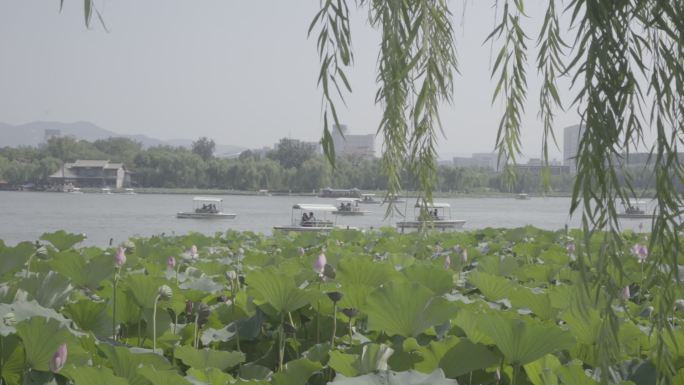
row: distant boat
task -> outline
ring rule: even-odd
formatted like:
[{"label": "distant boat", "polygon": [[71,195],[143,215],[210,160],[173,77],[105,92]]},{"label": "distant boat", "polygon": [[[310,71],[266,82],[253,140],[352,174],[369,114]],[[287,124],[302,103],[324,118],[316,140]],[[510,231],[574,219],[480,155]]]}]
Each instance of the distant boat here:
[{"label": "distant boat", "polygon": [[83,190],[82,192],[81,189],[77,187],[72,187],[66,191],[67,193],[74,194],[83,194]]},{"label": "distant boat", "polygon": [[[326,215],[337,211],[337,207],[327,204],[296,204],[292,206],[291,225],[275,226],[274,229],[287,232],[291,231],[298,232],[327,232],[335,228],[333,221],[327,219]],[[320,217],[316,217],[317,213]]]},{"label": "distant boat", "polygon": [[264,189],[260,189],[262,190],[258,190],[257,195],[260,196],[271,196],[271,195],[268,190]]},{"label": "distant boat", "polygon": [[382,203],[381,201],[375,198],[376,194],[370,193],[365,193],[361,195],[361,199],[359,203],[366,204],[378,204]]},{"label": "distant boat", "polygon": [[337,201],[339,205],[336,211],[332,213],[336,215],[351,216],[359,216],[367,214],[372,212],[363,210],[358,205],[361,200],[356,198],[338,198]]},{"label": "distant boat", "polygon": [[127,194],[132,195],[136,194],[135,190],[132,188],[127,188],[124,190],[124,194]]},{"label": "distant boat", "polygon": [[626,205],[624,210],[622,213],[618,213],[617,216],[618,218],[633,219],[649,219],[654,217],[653,213],[647,213],[646,210],[647,202],[639,200],[630,200]]},{"label": "distant boat", "polygon": [[110,188],[108,187],[104,187],[106,188],[102,188],[101,191],[102,194],[112,194],[112,192]]},{"label": "distant boat", "polygon": [[529,195],[525,193],[520,193],[515,196],[515,199],[520,200],[527,200],[531,199]]},{"label": "distant boat", "polygon": [[405,201],[405,200],[400,198],[399,196],[393,195],[388,195],[383,199],[383,203],[404,203]]},{"label": "distant boat", "polygon": [[424,212],[425,207],[417,202],[414,208],[414,213],[415,219],[411,221],[403,221],[397,222],[397,227],[403,232],[407,229],[431,228],[443,231],[459,229],[463,227],[466,222],[465,220],[456,219],[452,219],[450,205],[447,203],[434,203],[426,207],[427,213]]},{"label": "distant boat", "polygon": [[176,216],[178,218],[193,219],[234,219],[237,214],[233,213],[224,213],[222,205],[224,201],[220,198],[204,197],[195,197],[193,200],[193,211],[178,212]]},{"label": "distant boat", "polygon": [[321,190],[319,197],[328,198],[338,198],[342,197],[351,198],[361,198],[361,193],[358,188],[346,189],[339,189],[325,188]]}]

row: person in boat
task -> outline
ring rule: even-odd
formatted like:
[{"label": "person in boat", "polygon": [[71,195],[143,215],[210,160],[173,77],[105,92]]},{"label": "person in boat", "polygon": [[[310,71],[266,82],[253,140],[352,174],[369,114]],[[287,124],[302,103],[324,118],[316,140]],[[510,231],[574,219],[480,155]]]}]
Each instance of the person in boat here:
[{"label": "person in boat", "polygon": [[309,214],[308,221],[313,225],[315,225],[316,220],[317,221],[315,217],[313,212],[310,212]]},{"label": "person in boat", "polygon": [[305,211],[302,215],[301,221],[301,225],[303,226],[307,226],[309,225],[308,220],[309,222],[309,217],[307,213]]}]

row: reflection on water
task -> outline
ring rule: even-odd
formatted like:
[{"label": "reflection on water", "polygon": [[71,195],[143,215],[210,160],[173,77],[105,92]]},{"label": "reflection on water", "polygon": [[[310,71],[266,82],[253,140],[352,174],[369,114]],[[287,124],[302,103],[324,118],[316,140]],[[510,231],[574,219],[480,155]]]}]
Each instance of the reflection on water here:
[{"label": "reflection on water", "polygon": [[[270,233],[273,226],[289,224],[291,220],[291,206],[297,203],[325,203],[336,204],[335,199],[289,196],[224,196],[224,211],[238,213],[237,218],[230,220],[199,220],[175,218],[176,212],[192,209],[192,196],[173,194],[77,194],[30,192],[0,192],[0,239],[11,245],[21,241],[37,239],[42,233],[62,229],[70,232],[85,233],[88,237],[86,243],[91,245],[106,246],[111,238],[115,245],[132,236],[149,236],[159,234],[184,234],[192,231],[210,234],[230,229]],[[533,198],[529,200],[518,200],[512,198],[474,198],[438,199],[451,204],[452,218],[466,220],[464,231],[488,227],[515,227],[530,225],[551,230],[561,229],[565,226],[578,227],[580,222],[578,217],[569,218],[570,198]],[[365,229],[394,225],[401,217],[397,214],[385,219],[386,206],[376,205],[367,205],[363,207],[373,212],[368,215],[345,217],[329,216],[340,225],[347,225]],[[636,230],[642,224],[645,232],[650,229],[650,220],[622,220],[624,227]],[[408,217],[413,218],[412,200],[397,205],[402,212],[408,211]]]}]

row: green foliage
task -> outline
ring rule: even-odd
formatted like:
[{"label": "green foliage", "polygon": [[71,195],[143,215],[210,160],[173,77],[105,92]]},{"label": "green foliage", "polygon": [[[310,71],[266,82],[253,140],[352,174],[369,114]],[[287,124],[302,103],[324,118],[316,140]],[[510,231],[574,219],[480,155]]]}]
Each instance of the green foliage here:
[{"label": "green foliage", "polygon": [[196,369],[203,370],[207,368],[216,368],[223,371],[245,361],[245,353],[237,352],[216,351],[208,349],[197,350],[189,346],[183,346],[175,348],[175,356],[187,365]]}]

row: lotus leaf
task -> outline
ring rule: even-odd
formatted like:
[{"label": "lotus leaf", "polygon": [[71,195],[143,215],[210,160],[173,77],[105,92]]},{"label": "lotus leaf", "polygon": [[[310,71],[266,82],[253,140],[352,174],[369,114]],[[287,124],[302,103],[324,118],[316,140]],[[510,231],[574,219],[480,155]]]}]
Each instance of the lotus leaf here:
[{"label": "lotus leaf", "polygon": [[187,372],[188,376],[185,379],[194,384],[221,385],[225,385],[232,384],[235,380],[233,377],[226,373],[225,373],[218,369],[214,368],[208,368],[203,370],[199,370],[194,368],[189,368]]},{"label": "lotus leaf", "polygon": [[453,275],[442,267],[441,266],[421,264],[415,264],[402,271],[409,281],[419,283],[433,291],[437,295],[445,294],[451,291],[453,287]]},{"label": "lotus leaf", "polygon": [[573,361],[567,365],[557,369],[557,373],[560,379],[562,384],[567,385],[597,385],[596,381],[588,376],[585,372],[581,361]]},{"label": "lotus leaf", "polygon": [[34,370],[43,371],[49,371],[48,363],[60,345],[66,343],[68,346],[68,355],[67,364],[83,364],[89,359],[89,355],[82,349],[77,339],[67,331],[68,330],[57,321],[53,319],[47,319],[43,317],[33,317],[16,324],[16,330],[17,334],[22,341],[26,356],[26,364]]},{"label": "lotus leaf", "polygon": [[457,308],[454,304],[441,297],[437,297],[428,289],[418,283],[399,283],[391,282],[372,293],[369,297],[364,309],[368,316],[368,329],[372,330],[385,331],[388,335],[417,336],[428,328],[442,323],[455,315]]},{"label": "lotus leaf", "polygon": [[455,378],[477,370],[489,368],[500,363],[500,357],[485,346],[480,344],[476,344],[467,339],[461,339],[456,341],[458,342],[441,356],[435,355],[435,359],[439,359],[439,367],[444,370],[447,377],[451,378]]},{"label": "lotus leaf", "polygon": [[197,279],[189,279],[179,285],[180,289],[190,289],[200,291],[207,293],[219,293],[223,291],[225,287],[221,284],[215,282],[208,276],[204,275]]},{"label": "lotus leaf", "polygon": [[13,273],[19,270],[35,252],[35,248],[33,244],[29,242],[22,242],[13,247],[7,247],[0,249],[0,277],[8,273]]},{"label": "lotus leaf", "polygon": [[233,367],[245,361],[245,357],[244,353],[234,351],[230,352],[226,351],[219,351],[207,349],[195,349],[189,346],[180,346],[175,349],[175,356],[187,365],[196,369],[216,368],[221,370],[225,370]]},{"label": "lotus leaf", "polygon": [[548,353],[547,355],[533,362],[524,365],[525,372],[530,382],[534,385],[543,385],[556,384],[558,383],[558,379],[555,373],[556,370],[561,367],[561,363],[557,357]]},{"label": "lotus leaf", "polygon": [[7,384],[19,384],[23,373],[26,367],[24,349],[21,345],[19,338],[15,335],[7,337],[2,337],[2,349],[0,353],[2,361],[1,376]]},{"label": "lotus leaf", "polygon": [[536,293],[524,287],[519,287],[511,293],[510,298],[513,306],[517,308],[528,308],[541,319],[547,320],[555,318],[557,311],[552,308],[549,297],[544,293]]},{"label": "lotus leaf", "polygon": [[511,319],[505,318],[495,313],[482,318],[481,325],[482,331],[490,336],[509,362],[514,365],[523,365],[534,361],[549,353],[570,348],[574,345],[574,339],[571,334],[554,326],[547,326],[520,319]]},{"label": "lotus leaf", "polygon": [[191,383],[174,370],[158,370],[151,366],[143,366],[138,369],[139,374],[143,377],[153,385],[192,385]]},{"label": "lotus leaf", "polygon": [[[0,315],[4,315],[8,313],[13,313],[16,322],[20,322],[24,320],[36,317],[42,317],[55,320],[64,327],[66,327],[72,322],[52,309],[43,307],[35,301],[26,301],[22,300],[11,304],[4,304],[0,303]],[[7,325],[0,320],[0,336],[6,336],[15,332],[15,326]],[[73,330],[69,330],[74,334],[80,334]]]},{"label": "lotus leaf", "polygon": [[86,239],[85,234],[74,234],[68,233],[62,230],[51,233],[45,233],[39,238],[49,242],[56,247],[60,251],[66,250],[70,248],[76,244]]},{"label": "lotus leaf", "polygon": [[75,385],[127,385],[128,383],[124,378],[115,376],[110,368],[102,367],[97,368],[93,367],[83,366],[78,367],[72,366],[67,366],[59,373],[64,376],[65,376],[73,381]]},{"label": "lotus leaf", "polygon": [[508,298],[517,286],[505,278],[482,272],[474,272],[469,275],[469,281],[481,291],[484,296],[490,300],[495,301]]},{"label": "lotus leaf", "polygon": [[313,293],[296,287],[294,279],[286,275],[277,272],[272,268],[249,272],[247,278],[247,282],[255,297],[270,304],[274,309],[280,313],[293,311],[309,303],[313,298]]},{"label": "lotus leaf", "polygon": [[336,281],[341,283],[344,288],[355,286],[363,286],[375,288],[394,279],[397,275],[396,271],[389,265],[376,263],[367,258],[355,257],[345,257],[338,263]]},{"label": "lotus leaf", "polygon": [[90,331],[99,338],[111,337],[112,331],[112,322],[111,317],[108,317],[106,311],[107,306],[106,303],[97,303],[87,300],[82,300],[75,303],[67,304],[64,309],[65,314],[69,316],[82,330]]},{"label": "lotus leaf", "polygon": [[144,377],[137,372],[142,365],[148,365],[162,371],[172,369],[172,365],[163,357],[157,354],[149,352],[139,353],[134,352],[125,347],[100,344],[99,349],[105,354],[108,363],[111,367],[115,375],[121,377],[126,378],[130,385],[145,385],[151,383]]},{"label": "lotus leaf", "polygon": [[153,309],[155,300],[160,286],[166,283],[164,280],[157,278],[151,277],[141,274],[131,274],[126,277],[124,284],[126,285],[127,291],[132,297],[138,305],[144,309]]},{"label": "lotus leaf", "polygon": [[303,358],[301,358],[296,360],[288,362],[285,366],[283,371],[273,374],[272,383],[274,385],[306,385],[310,377],[316,372],[322,369],[322,365],[318,362],[313,361]]},{"label": "lotus leaf", "polygon": [[328,365],[337,372],[349,377],[354,377],[365,374],[374,372],[379,370],[383,371],[388,369],[388,360],[393,353],[393,349],[386,345],[382,344],[368,344],[363,346],[361,354],[349,354],[338,351],[331,351]]},{"label": "lotus leaf", "polygon": [[248,364],[240,366],[239,371],[239,378],[247,380],[266,380],[270,381],[273,373],[270,369],[264,366],[256,364]]},{"label": "lotus leaf", "polygon": [[97,288],[102,284],[100,283],[114,273],[114,265],[111,256],[102,254],[87,260],[80,254],[72,249],[58,253],[50,262],[52,269],[69,278],[75,286],[93,289]]},{"label": "lotus leaf", "polygon": [[396,372],[390,371],[383,371],[376,373],[355,377],[348,378],[342,375],[336,376],[332,383],[342,385],[385,385],[390,384],[413,385],[459,385],[456,380],[445,378],[441,368],[430,374],[424,374],[419,372],[413,371]]},{"label": "lotus leaf", "polygon": [[[408,338],[403,342],[402,351],[411,353],[418,361],[414,363],[412,368],[424,373],[431,373],[435,370],[440,367],[439,363],[445,353],[460,342],[458,337],[450,336],[442,340],[432,341],[424,346],[420,345],[415,338]],[[396,369],[393,364],[392,367]]]}]

